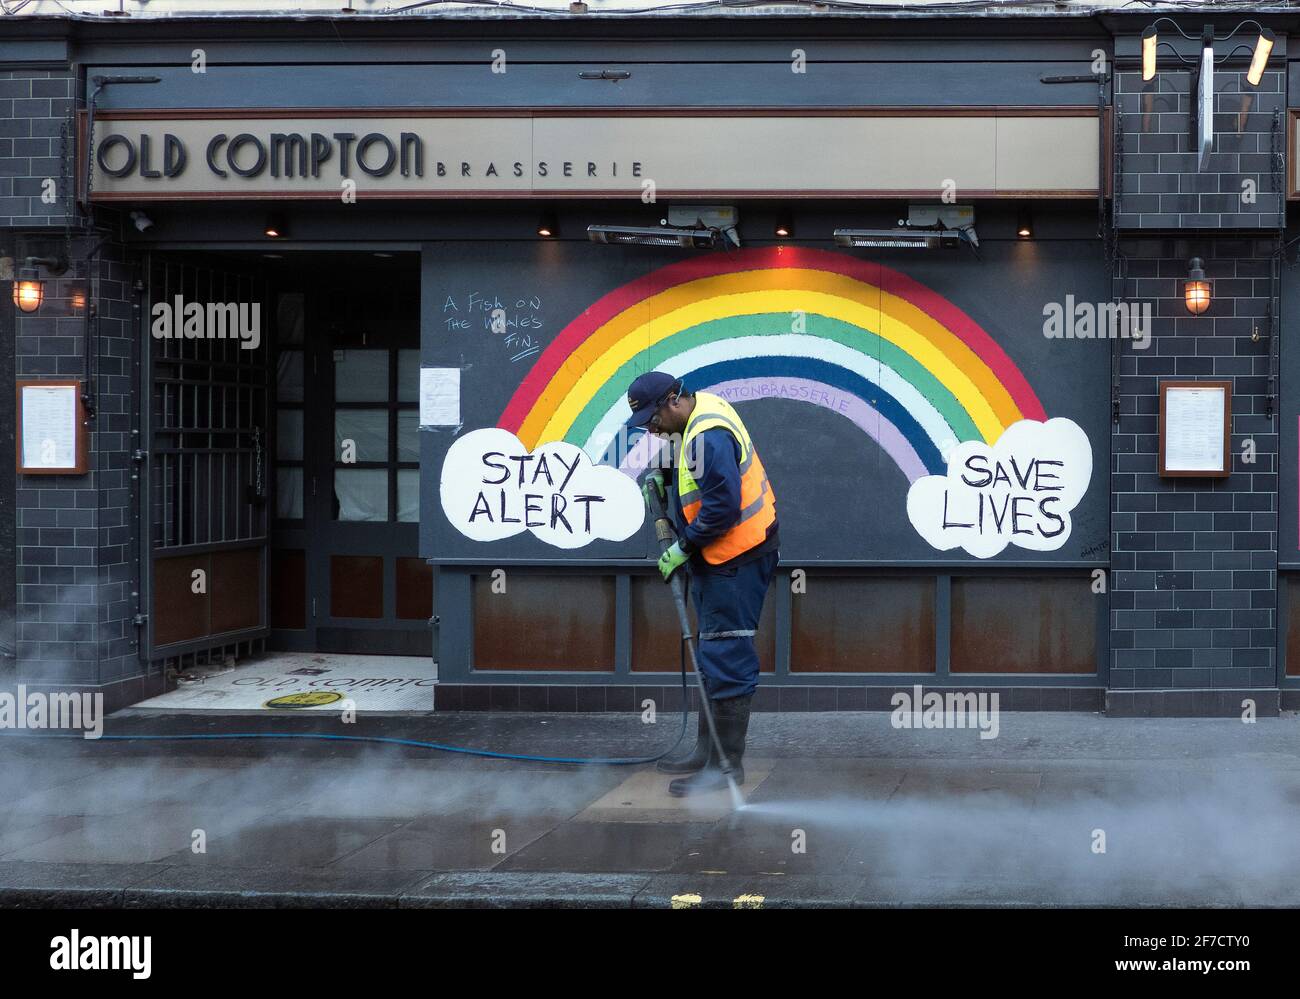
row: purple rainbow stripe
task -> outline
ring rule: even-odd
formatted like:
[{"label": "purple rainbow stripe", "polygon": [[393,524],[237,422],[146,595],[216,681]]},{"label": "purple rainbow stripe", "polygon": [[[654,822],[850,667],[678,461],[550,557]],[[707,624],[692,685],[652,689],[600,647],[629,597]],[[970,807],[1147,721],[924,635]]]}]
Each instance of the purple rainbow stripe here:
[{"label": "purple rainbow stripe", "polygon": [[[725,380],[702,389],[720,396],[733,404],[759,398],[802,398],[846,417],[881,446],[912,483],[928,474],[922,461],[914,448],[893,422],[880,415],[869,403],[836,387],[817,381],[794,377]],[[641,436],[620,464],[620,470],[637,479],[649,465],[660,443],[658,439],[647,433]]]}]

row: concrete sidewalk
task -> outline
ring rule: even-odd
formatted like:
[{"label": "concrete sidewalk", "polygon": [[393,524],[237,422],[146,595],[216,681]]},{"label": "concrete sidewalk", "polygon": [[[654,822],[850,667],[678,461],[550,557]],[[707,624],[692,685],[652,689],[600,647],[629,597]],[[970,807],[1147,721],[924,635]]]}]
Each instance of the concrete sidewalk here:
[{"label": "concrete sidewalk", "polygon": [[[983,741],[976,730],[894,730],[887,713],[755,714],[747,760],[747,809],[734,813],[724,794],[701,802],[671,800],[651,765],[586,767],[476,758],[401,746],[318,740],[106,741],[0,736],[0,906],[651,906],[1296,906],[1300,899],[1300,721],[1292,714],[1251,724],[1219,719],[1115,719],[1083,714],[1002,713],[998,738]],[[638,715],[450,714],[361,718],[346,726],[334,717],[177,715],[126,711],[108,720],[105,734],[283,732],[413,739],[548,756],[635,756],[660,752],[676,739],[678,716],[643,726]]]}]

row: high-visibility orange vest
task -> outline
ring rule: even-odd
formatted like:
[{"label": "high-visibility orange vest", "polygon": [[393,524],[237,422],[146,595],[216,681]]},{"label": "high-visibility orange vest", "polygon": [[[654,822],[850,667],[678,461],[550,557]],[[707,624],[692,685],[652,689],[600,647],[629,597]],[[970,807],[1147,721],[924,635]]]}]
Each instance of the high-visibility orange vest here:
[{"label": "high-visibility orange vest", "polygon": [[727,532],[702,548],[702,555],[709,564],[721,564],[761,544],[766,540],[768,527],[776,521],[775,498],[763,465],[741,418],[726,400],[712,393],[696,392],[695,406],[684,433],[677,468],[678,496],[686,522],[693,522],[702,506],[698,484],[690,472],[688,456],[693,439],[704,430],[722,427],[731,432],[740,445],[741,456],[739,466],[741,481],[740,518]]}]

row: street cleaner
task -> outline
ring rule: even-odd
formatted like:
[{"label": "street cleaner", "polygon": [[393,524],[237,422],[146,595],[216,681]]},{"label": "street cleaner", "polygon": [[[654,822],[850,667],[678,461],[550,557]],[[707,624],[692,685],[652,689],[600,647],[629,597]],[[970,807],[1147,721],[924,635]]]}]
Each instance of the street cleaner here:
[{"label": "street cleaner", "polygon": [[[773,491],[751,437],[736,410],[724,398],[705,392],[686,392],[680,379],[656,370],[635,378],[629,389],[629,428],[642,428],[668,441],[673,464],[667,475],[658,467],[647,474],[641,486],[648,503],[653,489],[674,520],[678,540],[665,550],[657,565],[666,582],[683,567],[689,574],[698,627],[698,661],[722,748],[738,785],[745,779],[741,767],[753,696],[759,679],[759,661],[754,640],[766,593],[778,562],[778,525]],[[725,771],[701,711],[696,746],[685,758],[660,760],[660,772],[693,775],[671,781],[669,791],[675,797],[727,788]]]}]

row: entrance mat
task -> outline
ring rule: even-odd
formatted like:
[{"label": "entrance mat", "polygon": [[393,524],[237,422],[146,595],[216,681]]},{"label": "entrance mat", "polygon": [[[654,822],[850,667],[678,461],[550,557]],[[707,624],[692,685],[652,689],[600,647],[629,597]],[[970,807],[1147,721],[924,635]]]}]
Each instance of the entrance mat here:
[{"label": "entrance mat", "polygon": [[271,653],[224,670],[197,670],[182,674],[177,689],[136,704],[134,708],[156,708],[171,711],[242,711],[289,710],[338,713],[351,707],[360,712],[425,712],[433,710],[433,688],[436,683],[436,666],[432,658],[319,653]]}]

